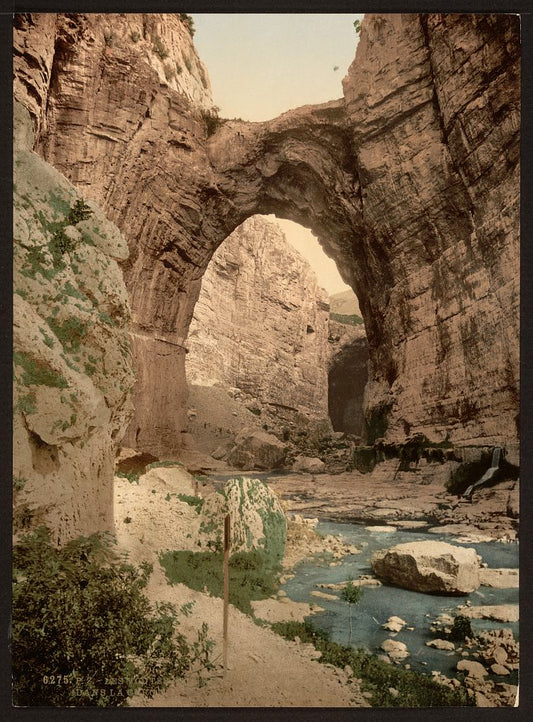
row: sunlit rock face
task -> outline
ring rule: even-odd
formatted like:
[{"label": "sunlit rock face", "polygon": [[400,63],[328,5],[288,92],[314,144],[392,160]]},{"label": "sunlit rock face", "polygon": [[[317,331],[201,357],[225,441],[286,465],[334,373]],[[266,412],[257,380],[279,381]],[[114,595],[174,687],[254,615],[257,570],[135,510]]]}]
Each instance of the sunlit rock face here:
[{"label": "sunlit rock face", "polygon": [[276,410],[282,407],[284,424],[291,409],[296,415],[313,419],[328,418],[327,367],[329,306],[326,293],[319,287],[314,273],[307,262],[288,242],[278,226],[257,215],[248,220],[232,233],[217,251],[204,275],[187,342],[186,372],[189,384],[239,389],[249,395],[248,406],[263,418],[265,414],[276,416]]},{"label": "sunlit rock face", "polygon": [[72,216],[72,210],[81,199],[73,184],[31,150],[31,117],[21,105],[15,103],[14,250],[14,531],[24,533],[44,523],[51,529],[54,541],[62,543],[75,536],[113,528],[113,474],[116,448],[132,415],[131,392],[133,373],[128,331],[129,309],[127,293],[117,261],[127,257],[128,249],[124,237],[95,204],[91,203],[84,219]]},{"label": "sunlit rock face", "polygon": [[213,134],[201,112],[210,103],[200,75],[191,72],[190,93],[165,77],[154,36],[158,34],[174,60],[192,49],[191,38],[177,16],[152,16],[154,37],[134,43],[131,34],[142,16],[116,16],[115,39],[105,40],[110,16],[21,16],[16,23],[15,93],[34,115],[38,150],[89,196],[99,202],[128,239],[130,258],[123,266],[132,306],[133,351],[139,380],[135,394],[136,415],[126,441],[156,455],[178,453],[187,432],[184,346],[203,274],[216,248],[247,218],[257,213],[273,213],[311,227],[359,297],[369,343],[369,382],[366,389],[364,436],[371,443],[377,434],[396,441],[419,431],[435,441],[446,439],[460,443],[511,444],[517,440],[518,368],[519,20],[511,15],[367,15],[354,61],[344,81],[344,99],[293,110],[265,123],[225,122]]}]

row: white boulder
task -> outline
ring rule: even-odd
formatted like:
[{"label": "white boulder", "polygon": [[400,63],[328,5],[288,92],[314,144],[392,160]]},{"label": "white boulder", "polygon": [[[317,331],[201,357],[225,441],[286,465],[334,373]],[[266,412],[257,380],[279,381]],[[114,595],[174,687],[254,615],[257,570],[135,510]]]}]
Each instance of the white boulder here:
[{"label": "white boulder", "polygon": [[475,549],[456,546],[444,542],[432,541],[420,541],[401,544],[375,553],[371,561],[374,571],[378,577],[389,584],[421,592],[451,594],[467,594],[476,590],[480,586],[479,568],[480,570],[479,558]]}]

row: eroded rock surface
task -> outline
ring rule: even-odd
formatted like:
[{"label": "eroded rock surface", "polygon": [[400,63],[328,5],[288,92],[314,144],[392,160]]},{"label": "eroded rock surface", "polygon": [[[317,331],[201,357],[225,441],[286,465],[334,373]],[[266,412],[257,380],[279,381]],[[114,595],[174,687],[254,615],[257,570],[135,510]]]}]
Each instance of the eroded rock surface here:
[{"label": "eroded rock surface", "polygon": [[126,258],[129,250],[122,235],[95,203],[89,203],[82,214],[75,215],[82,199],[76,190],[64,177],[31,150],[32,131],[29,113],[19,104],[15,104],[14,266],[14,433],[15,531],[24,531],[43,523],[50,527],[54,540],[62,543],[75,535],[113,529],[113,470],[116,447],[133,412],[130,399],[133,376],[128,334],[129,308],[125,286],[117,261]]},{"label": "eroded rock surface", "polygon": [[[134,320],[134,353],[140,381],[135,395],[136,417],[127,443],[157,455],[179,450],[188,424],[185,415],[184,346],[201,278],[215,249],[240,223],[255,213],[274,213],[310,227],[337,262],[344,278],[357,291],[369,341],[369,384],[365,398],[365,437],[371,444],[379,435],[395,441],[419,432],[436,441],[503,443],[517,439],[518,369],[518,237],[520,85],[519,19],[513,15],[439,14],[367,15],[354,61],[344,82],[344,99],[297,109],[265,123],[226,122],[216,129],[206,121],[196,99],[166,77],[153,39],[167,26],[179,49],[191,40],[180,35],[179,16],[153,16],[152,38],[143,44],[132,42],[133,16],[19,16],[16,25],[16,94],[31,108],[39,132],[37,147],[52,163],[105,208],[126,235],[132,253],[125,267]],[[116,22],[116,42],[106,42],[105,30]],[[171,397],[167,389],[170,376],[177,380]]]},{"label": "eroded rock surface", "polygon": [[423,542],[404,543],[375,553],[371,560],[373,569],[378,577],[393,585],[422,592],[453,594],[467,594],[479,588],[479,559],[475,549],[461,547],[441,542]]},{"label": "eroded rock surface", "polygon": [[[228,389],[239,389],[246,397],[246,406],[260,418],[261,423],[278,428],[296,420],[301,425],[308,419],[328,419],[327,401],[328,389],[327,371],[329,307],[326,293],[319,287],[314,273],[307,262],[287,241],[278,226],[264,218],[257,216],[247,220],[217,249],[202,279],[202,287],[194,312],[187,341],[186,373],[189,384],[207,387],[216,385]],[[210,422],[209,414],[196,422]]]}]

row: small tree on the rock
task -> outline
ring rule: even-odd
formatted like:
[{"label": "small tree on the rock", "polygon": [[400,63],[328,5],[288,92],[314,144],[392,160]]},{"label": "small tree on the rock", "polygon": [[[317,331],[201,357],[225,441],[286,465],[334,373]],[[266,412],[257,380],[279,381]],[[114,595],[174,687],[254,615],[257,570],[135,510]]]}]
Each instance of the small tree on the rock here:
[{"label": "small tree on the rock", "polygon": [[349,626],[350,630],[349,635],[349,645],[352,641],[352,606],[358,603],[362,596],[362,588],[354,585],[350,579],[341,592],[341,598],[349,605]]}]

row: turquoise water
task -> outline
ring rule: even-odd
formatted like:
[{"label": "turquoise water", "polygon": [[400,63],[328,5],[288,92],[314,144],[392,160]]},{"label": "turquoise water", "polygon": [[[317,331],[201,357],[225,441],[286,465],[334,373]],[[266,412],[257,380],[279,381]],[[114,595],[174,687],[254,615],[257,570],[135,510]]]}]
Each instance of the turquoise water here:
[{"label": "turquoise water", "polygon": [[[380,587],[364,587],[362,600],[352,608],[353,629],[352,646],[381,654],[380,645],[385,639],[392,638],[405,643],[410,653],[405,662],[420,671],[438,670],[452,677],[461,654],[434,649],[426,646],[426,642],[438,636],[429,629],[433,620],[441,613],[456,614],[458,606],[469,599],[473,605],[518,604],[518,589],[494,589],[486,586],[466,596],[435,596],[384,585]],[[422,531],[371,532],[362,525],[327,522],[320,522],[316,528],[321,534],[341,535],[343,542],[356,545],[363,553],[346,557],[339,566],[331,567],[317,563],[304,563],[295,568],[295,577],[283,587],[291,599],[318,605],[326,610],[309,618],[314,625],[330,633],[330,640],[343,644],[349,644],[349,629],[348,606],[340,599],[340,593],[327,589],[319,590],[339,597],[336,601],[311,596],[310,592],[318,589],[317,584],[342,582],[350,578],[356,579],[362,574],[372,574],[370,559],[374,552],[400,543],[432,539],[474,548],[488,566],[512,568],[518,567],[518,544],[507,544],[495,542],[461,545],[448,535],[429,534]],[[511,628],[518,639],[518,623],[500,623],[483,620],[472,620],[473,629]],[[392,615],[400,616],[407,623],[403,630],[394,636],[380,627]],[[516,684],[516,673],[501,680]],[[414,627],[413,631],[406,630],[407,626]]]}]

